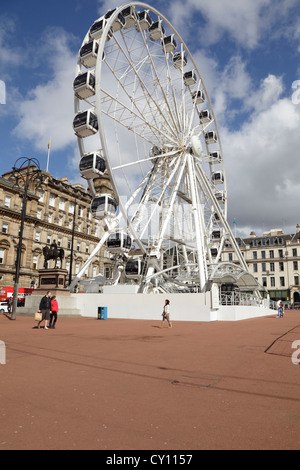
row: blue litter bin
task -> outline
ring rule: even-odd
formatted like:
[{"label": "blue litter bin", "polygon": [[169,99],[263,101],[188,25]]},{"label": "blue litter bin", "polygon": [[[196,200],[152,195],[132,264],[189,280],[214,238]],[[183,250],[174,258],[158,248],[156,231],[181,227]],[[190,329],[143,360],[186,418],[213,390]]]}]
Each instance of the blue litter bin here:
[{"label": "blue litter bin", "polygon": [[107,320],[107,307],[98,307],[98,319],[105,320]]}]

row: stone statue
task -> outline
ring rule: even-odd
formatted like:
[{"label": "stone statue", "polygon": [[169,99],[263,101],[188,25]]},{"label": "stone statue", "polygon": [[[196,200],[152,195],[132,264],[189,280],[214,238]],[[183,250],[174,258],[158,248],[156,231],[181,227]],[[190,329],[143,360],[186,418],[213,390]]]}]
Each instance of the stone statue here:
[{"label": "stone statue", "polygon": [[60,259],[60,268],[62,268],[62,262],[64,258],[64,252],[63,248],[58,248],[55,240],[54,239],[50,246],[50,248],[47,244],[43,249],[44,261],[44,269],[48,269],[48,261],[50,260],[54,260],[55,262],[55,269],[57,266],[57,260]]}]

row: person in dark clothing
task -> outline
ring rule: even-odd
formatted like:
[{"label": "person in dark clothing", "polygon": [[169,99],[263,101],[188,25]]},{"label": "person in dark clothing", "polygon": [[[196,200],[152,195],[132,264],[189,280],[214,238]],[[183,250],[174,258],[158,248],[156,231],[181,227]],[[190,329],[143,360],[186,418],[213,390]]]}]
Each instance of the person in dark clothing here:
[{"label": "person in dark clothing", "polygon": [[41,299],[39,308],[39,312],[43,313],[42,314],[42,319],[38,324],[38,328],[40,328],[40,324],[44,319],[45,323],[45,329],[48,329],[48,323],[50,319],[51,305],[51,293],[49,290],[46,295]]}]

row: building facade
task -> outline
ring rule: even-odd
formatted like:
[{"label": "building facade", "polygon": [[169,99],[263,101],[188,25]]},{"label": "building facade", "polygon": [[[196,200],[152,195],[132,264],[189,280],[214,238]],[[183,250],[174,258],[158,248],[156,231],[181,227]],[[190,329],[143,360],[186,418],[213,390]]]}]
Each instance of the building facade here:
[{"label": "building facade", "polygon": [[[98,243],[103,231],[101,223],[92,217],[90,211],[91,197],[82,185],[70,185],[66,178],[56,179],[48,173],[42,171],[43,183],[38,187],[30,186],[27,201],[26,215],[23,236],[19,285],[26,288],[38,285],[38,270],[43,268],[44,262],[43,247],[54,242],[64,250],[65,256],[62,267],[69,271],[72,264],[72,278],[77,274]],[[16,254],[18,248],[22,206],[24,191],[18,187],[12,171],[3,174],[0,180],[0,287],[14,285]],[[94,277],[100,273],[108,276],[110,272],[110,261],[109,254],[106,249],[102,248],[89,267],[83,279]],[[71,260],[72,238],[73,240],[73,263]],[[49,267],[54,267],[54,261],[49,260]],[[35,172],[36,168],[32,166],[29,171]]]},{"label": "building facade", "polygon": [[[297,225],[295,234],[287,235],[280,229],[271,230],[270,232],[264,232],[262,237],[258,237],[252,231],[249,238],[237,238],[240,249],[247,263],[250,272],[268,291],[272,300],[282,300],[288,303],[300,303],[300,227]],[[230,245],[228,243],[224,248],[222,256],[222,261],[236,262],[235,257]]]}]

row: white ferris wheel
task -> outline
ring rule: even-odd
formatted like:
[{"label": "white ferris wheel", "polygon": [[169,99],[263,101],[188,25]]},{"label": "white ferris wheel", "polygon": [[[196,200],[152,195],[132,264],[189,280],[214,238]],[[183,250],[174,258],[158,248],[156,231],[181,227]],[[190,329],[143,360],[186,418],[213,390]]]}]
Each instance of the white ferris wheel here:
[{"label": "white ferris wheel", "polygon": [[[108,12],[93,23],[85,37],[79,52],[74,88],[76,113],[73,123],[81,157],[79,167],[81,174],[87,181],[93,198],[91,209],[93,216],[103,221],[105,232],[98,245],[72,283],[70,289],[75,286],[104,243],[112,256],[114,271],[110,284],[133,283],[139,287],[139,292],[203,292],[226,271],[235,271],[237,277],[249,271],[227,222],[227,189],[223,153],[216,120],[208,94],[196,64],[184,41],[168,20],[154,8],[141,2],[130,2]],[[234,249],[237,261],[235,266],[221,262],[221,254],[226,240]]]}]

